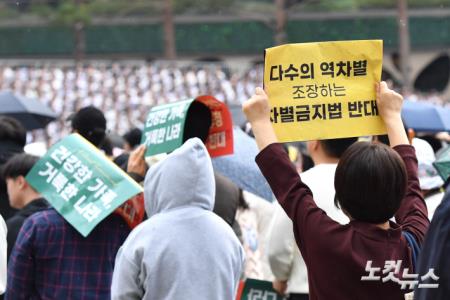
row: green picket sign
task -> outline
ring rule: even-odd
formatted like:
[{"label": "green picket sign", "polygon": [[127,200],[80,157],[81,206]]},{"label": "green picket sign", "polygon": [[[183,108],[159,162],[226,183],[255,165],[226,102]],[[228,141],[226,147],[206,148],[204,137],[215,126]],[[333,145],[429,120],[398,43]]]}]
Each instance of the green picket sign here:
[{"label": "green picket sign", "polygon": [[436,159],[433,163],[434,166],[437,170],[442,179],[445,181],[450,177],[450,146],[440,150],[436,155]]},{"label": "green picket sign", "polygon": [[141,143],[145,143],[147,148],[145,156],[150,156],[162,153],[167,153],[179,148],[182,144],[185,124],[191,104],[195,101],[203,104],[211,111],[211,124],[205,144],[210,156],[214,157],[231,154],[233,153],[233,134],[231,114],[226,104],[209,95],[203,95],[192,99],[153,107],[150,111],[147,118],[142,137]]},{"label": "green picket sign", "polygon": [[34,166],[26,177],[27,182],[37,191],[81,234],[86,237],[95,227],[99,223],[126,201],[135,195],[143,191],[142,187],[112,162],[99,150],[78,134],[71,134],[53,146],[49,150]]},{"label": "green picket sign", "polygon": [[193,99],[167,104],[155,107],[149,112],[144,129],[141,142],[146,144],[147,148],[145,156],[151,156],[157,154],[170,152],[178,148],[182,145],[185,120],[187,116],[187,111],[194,99]]},{"label": "green picket sign", "polygon": [[285,298],[277,293],[273,288],[271,282],[253,279],[246,279],[243,290],[241,295],[240,300],[285,300]]}]

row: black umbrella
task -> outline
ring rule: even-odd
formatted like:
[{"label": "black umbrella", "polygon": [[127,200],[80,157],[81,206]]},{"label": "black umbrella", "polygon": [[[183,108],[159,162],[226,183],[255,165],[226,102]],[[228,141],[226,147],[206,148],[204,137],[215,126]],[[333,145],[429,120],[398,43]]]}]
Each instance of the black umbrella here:
[{"label": "black umbrella", "polygon": [[54,120],[59,116],[48,107],[36,99],[27,98],[23,96],[16,94],[11,91],[0,92],[0,115],[6,115],[14,118],[21,122],[27,130],[45,128],[47,124]]}]

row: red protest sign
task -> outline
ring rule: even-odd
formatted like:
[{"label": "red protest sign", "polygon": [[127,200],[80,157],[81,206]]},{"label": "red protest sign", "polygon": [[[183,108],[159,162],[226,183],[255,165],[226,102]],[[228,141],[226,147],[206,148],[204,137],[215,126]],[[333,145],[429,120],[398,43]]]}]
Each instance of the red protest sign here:
[{"label": "red protest sign", "polygon": [[124,203],[115,210],[114,213],[120,215],[125,221],[132,230],[134,228],[142,222],[144,218],[145,212],[144,200],[143,193],[140,193],[135,196],[131,198]]},{"label": "red protest sign", "polygon": [[211,157],[216,157],[233,153],[233,134],[231,114],[226,104],[209,95],[196,97],[195,100],[201,102],[209,108],[211,112],[211,125],[206,143],[207,149]]},{"label": "red protest sign", "polygon": [[[203,137],[204,130],[207,130],[208,135],[205,143],[211,157],[216,157],[233,153],[233,127],[231,114],[227,105],[221,102],[209,94],[191,99],[157,106],[152,108],[148,115],[141,142],[147,145],[146,157],[162,153],[167,153],[176,149],[182,145],[184,141],[191,137]],[[210,115],[204,115],[205,110],[200,107],[210,111]]]}]

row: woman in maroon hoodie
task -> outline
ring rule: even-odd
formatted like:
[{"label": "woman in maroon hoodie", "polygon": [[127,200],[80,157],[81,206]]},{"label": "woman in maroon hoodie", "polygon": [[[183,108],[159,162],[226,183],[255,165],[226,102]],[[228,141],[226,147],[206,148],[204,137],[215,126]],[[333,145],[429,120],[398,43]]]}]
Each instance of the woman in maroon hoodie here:
[{"label": "woman in maroon hoodie", "polygon": [[[336,201],[352,221],[346,225],[341,225],[331,219],[315,204],[311,191],[302,181],[276,137],[270,121],[270,109],[267,96],[261,88],[256,88],[255,95],[243,104],[243,110],[252,126],[260,152],[256,160],[279,202],[293,222],[296,241],[307,266],[311,299],[331,299],[335,300],[362,299],[404,299],[404,295],[420,276],[414,276],[415,246],[421,245],[426,231],[429,224],[426,207],[421,194],[417,174],[417,162],[414,149],[409,143],[401,119],[402,96],[388,88],[384,81],[377,86],[377,103],[380,115],[385,123],[392,149],[384,145],[365,142],[354,143],[344,154],[337,167],[335,178]],[[389,221],[394,215],[397,223]]]}]

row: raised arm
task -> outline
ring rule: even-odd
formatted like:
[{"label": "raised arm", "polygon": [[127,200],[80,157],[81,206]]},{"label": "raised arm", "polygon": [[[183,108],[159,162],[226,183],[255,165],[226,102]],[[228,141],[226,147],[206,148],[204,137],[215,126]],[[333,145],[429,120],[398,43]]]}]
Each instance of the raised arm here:
[{"label": "raised arm", "polygon": [[144,181],[146,172],[147,172],[148,167],[145,160],[145,157],[146,147],[144,143],[137,148],[133,151],[131,153],[128,159],[127,168],[127,172],[135,181],[139,183],[143,181]]},{"label": "raised arm", "polygon": [[[317,207],[313,199],[310,189],[302,182],[298,173],[295,167],[290,161],[286,152],[281,145],[277,143],[277,139],[274,130],[270,121],[270,111],[267,94],[261,88],[257,88],[254,95],[246,102],[243,105],[243,110],[251,124],[258,146],[261,151],[257,156],[256,161],[262,173],[267,180],[273,192],[281,206],[292,221],[294,226],[294,233],[297,243],[304,257],[307,257],[310,247],[315,248],[317,243],[324,242],[328,243],[339,242],[339,235],[333,234],[328,235],[327,234],[337,229],[341,226],[328,217],[323,210]],[[325,239],[314,239],[317,235],[327,235]]]},{"label": "raised arm", "polygon": [[269,145],[278,141],[271,123],[270,120],[270,109],[268,101],[268,97],[263,89],[259,87],[257,87],[253,96],[243,104],[243,111],[245,114],[252,127],[253,132],[255,136],[258,147],[260,151],[267,147]]},{"label": "raised arm", "polygon": [[394,147],[398,145],[409,145],[409,141],[402,122],[401,116],[401,112],[403,101],[403,97],[399,94],[392,90],[388,88],[386,83],[384,81],[376,85],[377,95],[377,104],[379,111],[380,115],[384,122],[386,127],[391,147]]},{"label": "raised arm", "polygon": [[416,155],[413,147],[409,145],[409,141],[401,119],[401,109],[403,101],[403,97],[399,94],[389,89],[384,81],[377,86],[377,103],[380,114],[386,126],[391,146],[402,158],[406,166],[408,181],[406,194],[398,211],[395,216],[398,223],[404,228],[402,229],[410,232],[415,235],[419,244],[421,244],[429,224],[426,206],[421,193],[418,177],[418,169]]}]

